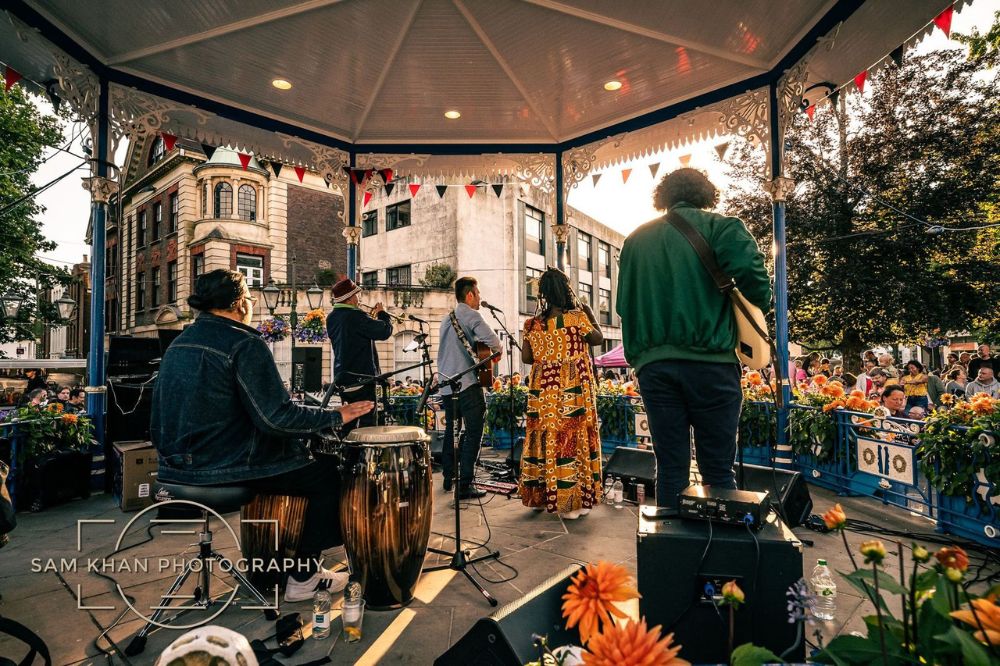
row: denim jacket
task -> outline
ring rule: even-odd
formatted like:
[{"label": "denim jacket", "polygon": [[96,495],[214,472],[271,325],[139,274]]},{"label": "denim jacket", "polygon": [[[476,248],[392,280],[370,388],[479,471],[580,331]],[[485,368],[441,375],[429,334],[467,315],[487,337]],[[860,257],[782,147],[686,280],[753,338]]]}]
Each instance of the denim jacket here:
[{"label": "denim jacket", "polygon": [[203,313],[171,343],[162,359],[152,398],[151,438],[159,454],[159,478],[166,481],[199,485],[225,484],[272,476],[305,466],[313,459],[304,441],[306,435],[341,426],[340,413],[302,406],[292,403],[277,370],[272,355],[256,330],[237,322],[207,313]]}]

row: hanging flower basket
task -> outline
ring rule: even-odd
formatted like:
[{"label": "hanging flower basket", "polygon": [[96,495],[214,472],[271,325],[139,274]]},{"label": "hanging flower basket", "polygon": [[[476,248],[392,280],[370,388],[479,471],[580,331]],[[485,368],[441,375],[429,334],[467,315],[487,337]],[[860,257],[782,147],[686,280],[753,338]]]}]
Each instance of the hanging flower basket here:
[{"label": "hanging flower basket", "polygon": [[326,341],[327,337],[325,322],[325,315],[322,309],[318,308],[307,313],[300,322],[295,331],[295,337],[297,341],[305,343],[321,343]]},{"label": "hanging flower basket", "polygon": [[263,320],[257,328],[265,342],[272,343],[280,342],[288,337],[291,331],[289,324],[280,315],[275,317]]}]

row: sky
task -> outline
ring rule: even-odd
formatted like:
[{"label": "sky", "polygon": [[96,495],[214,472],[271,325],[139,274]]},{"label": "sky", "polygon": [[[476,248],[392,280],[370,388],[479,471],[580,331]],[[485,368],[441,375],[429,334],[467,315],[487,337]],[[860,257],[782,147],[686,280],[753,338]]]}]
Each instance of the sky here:
[{"label": "sky", "polygon": [[[728,182],[723,165],[713,147],[726,141],[725,136],[710,140],[616,166],[604,172],[596,188],[591,178],[587,178],[571,191],[567,203],[616,230],[625,234],[658,215],[651,203],[654,181],[647,165],[661,162],[657,177],[681,166],[680,158],[690,155],[689,166],[705,170],[723,193]],[[41,217],[44,235],[58,244],[56,249],[43,255],[46,260],[67,267],[82,260],[84,255],[89,255],[89,247],[84,241],[90,209],[89,195],[82,187],[80,178],[87,174],[80,171],[65,178],[37,197],[45,210]],[[1000,0],[976,0],[954,15],[951,32],[969,33],[975,27],[982,33],[988,31],[995,11],[1000,11]],[[36,187],[47,183],[82,163],[79,158],[66,152],[50,150],[46,156],[47,160],[32,178]],[[62,147],[71,142],[68,152],[82,156],[82,142],[88,133],[77,123],[66,123]],[[956,42],[948,40],[940,30],[936,30],[918,46],[917,53],[943,48],[964,48]],[[627,182],[623,182],[621,171],[628,168],[634,169]],[[117,163],[122,165],[125,155],[125,145],[118,150]],[[43,100],[37,104],[51,114],[51,107]]]}]

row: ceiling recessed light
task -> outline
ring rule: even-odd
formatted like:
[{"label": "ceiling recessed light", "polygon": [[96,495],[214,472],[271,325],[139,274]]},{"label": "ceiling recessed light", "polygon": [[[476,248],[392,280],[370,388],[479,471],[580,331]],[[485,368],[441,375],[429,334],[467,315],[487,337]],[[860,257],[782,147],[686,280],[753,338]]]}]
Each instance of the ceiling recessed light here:
[{"label": "ceiling recessed light", "polygon": [[288,80],[280,79],[275,79],[271,81],[272,86],[280,90],[287,90],[292,88],[292,84]]},{"label": "ceiling recessed light", "polygon": [[461,117],[461,113],[456,110],[449,110],[444,113],[445,117],[449,119],[457,119]]},{"label": "ceiling recessed light", "polygon": [[617,80],[612,80],[604,83],[604,89],[608,91],[616,91],[622,88],[622,83]]}]

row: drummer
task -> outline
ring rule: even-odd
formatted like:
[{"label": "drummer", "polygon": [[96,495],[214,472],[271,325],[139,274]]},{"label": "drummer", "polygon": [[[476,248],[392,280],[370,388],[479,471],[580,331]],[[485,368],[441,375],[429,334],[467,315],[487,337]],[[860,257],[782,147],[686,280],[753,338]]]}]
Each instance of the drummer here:
[{"label": "drummer", "polygon": [[302,438],[335,428],[372,410],[372,402],[358,402],[330,411],[294,404],[285,390],[271,354],[258,331],[250,326],[255,298],[250,295],[242,272],[218,269],[200,276],[187,303],[200,313],[194,323],[183,330],[163,356],[153,394],[150,433],[159,455],[159,479],[168,482],[193,485],[246,485],[262,493],[301,496],[308,499],[295,570],[291,572],[284,594],[285,602],[307,601],[321,587],[337,592],[345,588],[349,574],[330,571],[319,564],[322,551],[343,543],[339,521],[339,472],[334,457],[320,456],[314,460]]},{"label": "drummer", "polygon": [[[393,329],[391,319],[380,302],[375,305],[370,315],[361,310],[359,295],[362,289],[348,277],[337,282],[332,289],[333,309],[326,319],[327,330],[333,349],[333,384],[346,387],[341,396],[343,402],[374,401],[376,397],[376,387],[374,383],[358,385],[364,378],[381,374],[379,360],[375,342],[390,339]],[[377,411],[372,411],[354,422],[346,423],[342,432],[346,433],[356,427],[376,425]]]}]

